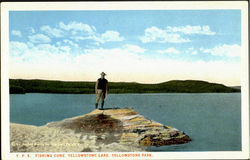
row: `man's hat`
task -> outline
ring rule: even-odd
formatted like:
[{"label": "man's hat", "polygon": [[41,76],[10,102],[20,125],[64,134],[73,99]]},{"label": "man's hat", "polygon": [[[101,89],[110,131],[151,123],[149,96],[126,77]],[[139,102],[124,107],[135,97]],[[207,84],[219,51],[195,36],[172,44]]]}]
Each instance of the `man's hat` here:
[{"label": "man's hat", "polygon": [[103,72],[100,74],[105,76],[106,74]]}]

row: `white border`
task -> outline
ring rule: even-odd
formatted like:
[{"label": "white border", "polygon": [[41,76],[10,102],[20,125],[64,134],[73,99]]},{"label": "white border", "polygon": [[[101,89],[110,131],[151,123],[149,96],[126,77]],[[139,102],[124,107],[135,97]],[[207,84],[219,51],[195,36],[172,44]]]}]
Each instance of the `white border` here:
[{"label": "white border", "polygon": [[[202,2],[3,2],[1,5],[1,53],[1,93],[2,97],[1,102],[2,109],[1,116],[2,148],[2,158],[5,160],[9,159],[13,160],[17,159],[22,160],[31,158],[16,158],[15,153],[10,153],[9,134],[9,93],[8,70],[9,26],[9,22],[8,11],[21,11],[54,10],[167,10],[183,10],[222,9],[241,9],[242,25],[242,53],[241,62],[242,68],[241,79],[242,93],[241,91],[242,99],[241,123],[242,125],[242,151],[228,152],[229,151],[209,152],[147,152],[153,155],[150,159],[223,159],[249,159],[249,80],[248,75],[249,71],[248,66],[249,62],[248,51],[248,5],[246,1],[235,2],[237,1],[204,1]],[[129,159],[127,158],[108,158],[111,159]],[[144,157],[145,158],[132,158],[134,159],[149,159]],[[34,153],[24,153],[25,155],[30,154],[36,154]],[[70,159],[68,158],[55,158],[58,159]],[[92,159],[90,158],[80,158],[81,159]],[[46,159],[55,159],[53,158],[44,158]],[[113,152],[108,152],[106,153],[110,154]],[[43,158],[39,158],[37,159],[42,160]],[[93,158],[96,159],[103,159],[101,158]],[[137,153],[143,153],[142,151]],[[78,158],[72,158],[75,160]]]}]

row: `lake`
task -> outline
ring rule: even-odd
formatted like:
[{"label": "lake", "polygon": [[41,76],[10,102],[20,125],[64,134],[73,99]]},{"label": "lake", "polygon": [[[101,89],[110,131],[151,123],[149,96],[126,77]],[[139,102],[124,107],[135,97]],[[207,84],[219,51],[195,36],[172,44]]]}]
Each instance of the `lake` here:
[{"label": "lake", "polygon": [[[149,151],[241,151],[241,93],[207,93],[203,94],[167,93],[162,93],[160,94],[111,94],[107,96],[106,102],[104,107],[111,108],[122,108],[129,107],[135,109],[140,114],[147,118],[178,129],[185,132],[193,140],[186,144],[157,147],[148,147]],[[94,110],[95,98],[95,94],[49,94],[32,93],[28,94],[10,94],[10,121],[16,123],[36,125],[40,126],[52,121],[56,121],[88,113]]]}]

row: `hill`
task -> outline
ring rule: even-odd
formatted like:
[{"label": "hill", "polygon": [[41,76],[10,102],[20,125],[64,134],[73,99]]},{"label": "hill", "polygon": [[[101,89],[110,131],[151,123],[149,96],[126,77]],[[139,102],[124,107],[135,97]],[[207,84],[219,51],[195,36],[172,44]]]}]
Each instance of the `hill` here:
[{"label": "hill", "polygon": [[230,86],[231,88],[240,89],[241,89],[241,86]]},{"label": "hill", "polygon": [[[109,93],[214,93],[212,92],[221,93],[240,92],[240,89],[228,87],[222,84],[210,83],[205,81],[189,80],[175,80],[156,84],[144,84],[132,82],[110,82],[109,84],[110,88]],[[75,82],[58,81],[50,80],[32,80],[14,79],[10,79],[9,83],[10,85],[10,94],[19,93],[61,93],[84,94],[91,94],[95,93],[95,82],[88,82],[84,81],[80,82],[81,81]]]}]

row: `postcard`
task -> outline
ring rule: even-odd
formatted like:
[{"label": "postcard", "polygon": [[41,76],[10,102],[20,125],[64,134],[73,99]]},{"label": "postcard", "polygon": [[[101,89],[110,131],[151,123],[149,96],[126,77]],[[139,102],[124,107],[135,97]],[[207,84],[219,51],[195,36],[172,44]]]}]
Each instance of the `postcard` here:
[{"label": "postcard", "polygon": [[27,160],[31,159],[42,160],[52,159],[61,160],[88,160],[169,159],[249,159],[249,94],[248,17],[248,11],[247,2],[242,1],[200,2],[144,2],[139,2],[4,2],[1,6],[1,95],[2,117],[1,121],[2,139],[2,159],[7,160]]}]

